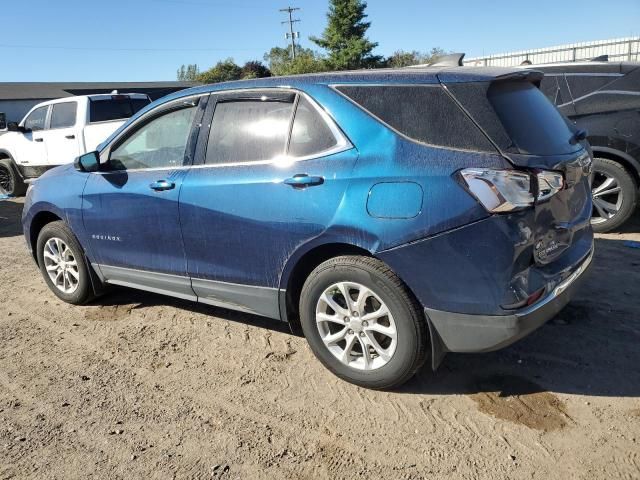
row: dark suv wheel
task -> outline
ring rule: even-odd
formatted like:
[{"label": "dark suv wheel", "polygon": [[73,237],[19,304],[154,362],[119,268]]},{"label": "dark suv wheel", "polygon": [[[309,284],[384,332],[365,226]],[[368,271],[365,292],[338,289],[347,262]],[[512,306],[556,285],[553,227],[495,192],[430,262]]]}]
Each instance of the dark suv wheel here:
[{"label": "dark suv wheel", "polygon": [[392,388],[405,382],[421,367],[427,358],[428,336],[426,323],[422,310],[401,280],[383,263],[376,259],[356,256],[342,256],[328,260],[320,265],[309,275],[302,289],[300,304],[301,323],[306,338],[316,357],[332,372],[343,379],[364,387],[378,389]]},{"label": "dark suv wheel", "polygon": [[630,172],[625,169],[623,165],[613,160],[602,158],[595,158],[593,165],[592,183],[593,211],[591,222],[594,231],[602,233],[613,230],[621,226],[633,213],[636,207],[638,191],[638,187],[634,178]]},{"label": "dark suv wheel", "polygon": [[25,194],[27,187],[25,183],[24,183],[11,159],[2,159],[0,162],[0,193],[15,196],[21,196]]}]

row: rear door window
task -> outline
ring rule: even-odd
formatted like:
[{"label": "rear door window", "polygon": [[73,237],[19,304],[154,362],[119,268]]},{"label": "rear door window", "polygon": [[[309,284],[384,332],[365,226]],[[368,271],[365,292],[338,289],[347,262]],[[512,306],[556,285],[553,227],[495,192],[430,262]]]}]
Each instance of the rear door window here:
[{"label": "rear door window", "polygon": [[76,122],[77,102],[66,102],[52,105],[52,110],[50,124],[50,129],[61,128],[66,128],[74,126]]},{"label": "rear door window", "polygon": [[484,135],[455,103],[441,86],[428,86],[424,85],[406,86],[339,86],[335,88],[374,116],[401,134],[415,141],[441,147],[479,151],[495,151],[495,149]]},{"label": "rear door window", "polygon": [[330,150],[337,146],[339,141],[316,108],[304,96],[300,96],[295,115],[288,152],[288,155],[294,157],[301,157],[321,154]]},{"label": "rear door window", "polygon": [[206,164],[218,164],[241,163],[260,161],[268,161],[285,154],[293,110],[293,101],[265,101],[258,99],[244,99],[240,100],[220,101],[216,104],[207,147]]}]

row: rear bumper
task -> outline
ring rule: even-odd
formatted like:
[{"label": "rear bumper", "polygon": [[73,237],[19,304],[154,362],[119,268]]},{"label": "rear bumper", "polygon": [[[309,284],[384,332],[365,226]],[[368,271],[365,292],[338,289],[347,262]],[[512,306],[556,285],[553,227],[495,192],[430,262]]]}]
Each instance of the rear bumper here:
[{"label": "rear bumper", "polygon": [[550,293],[533,305],[506,315],[488,315],[453,313],[426,308],[425,312],[430,323],[430,328],[432,335],[436,333],[440,340],[441,350],[445,352],[484,352],[493,351],[507,346],[526,336],[555,316],[558,312],[564,308],[581,282],[592,261],[593,255],[592,249],[586,257],[569,276],[553,287]]}]

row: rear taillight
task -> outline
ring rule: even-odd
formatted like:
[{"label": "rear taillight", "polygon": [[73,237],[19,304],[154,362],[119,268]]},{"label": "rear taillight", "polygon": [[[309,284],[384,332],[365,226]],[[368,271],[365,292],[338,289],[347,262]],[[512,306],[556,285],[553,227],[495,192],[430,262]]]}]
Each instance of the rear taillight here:
[{"label": "rear taillight", "polygon": [[513,170],[504,170],[477,168],[468,168],[460,171],[460,175],[472,195],[484,206],[486,210],[493,213],[510,212],[533,206],[536,201],[541,202],[546,200],[562,189],[564,185],[563,173],[548,171],[539,171],[535,173]]}]

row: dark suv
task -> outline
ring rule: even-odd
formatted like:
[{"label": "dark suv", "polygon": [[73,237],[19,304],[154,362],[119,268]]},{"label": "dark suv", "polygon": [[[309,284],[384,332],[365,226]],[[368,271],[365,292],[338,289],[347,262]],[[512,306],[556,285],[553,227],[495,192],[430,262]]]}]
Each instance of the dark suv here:
[{"label": "dark suv", "polygon": [[592,258],[591,200],[589,182],[591,159],[587,146],[536,86],[542,74],[515,69],[439,68],[363,71],[272,78],[213,85],[184,91],[161,99],[137,114],[103,144],[100,151],[81,156],[74,165],[55,168],[38,179],[27,194],[23,219],[26,240],[48,286],[60,299],[77,304],[88,302],[106,284],[121,285],[294,322],[299,320],[310,347],[323,364],[340,377],[367,387],[384,388],[402,384],[431,356],[434,369],[445,352],[478,352],[499,349],[534,331],[566,305]]},{"label": "dark suv", "polygon": [[640,176],[640,64],[628,62],[582,62],[551,65],[534,65],[529,67],[546,73],[540,87],[547,97],[568,117],[576,123],[578,127],[587,131],[594,156],[594,171],[592,180],[593,208],[592,224],[595,231],[606,232],[621,226],[634,212],[637,201]]}]

